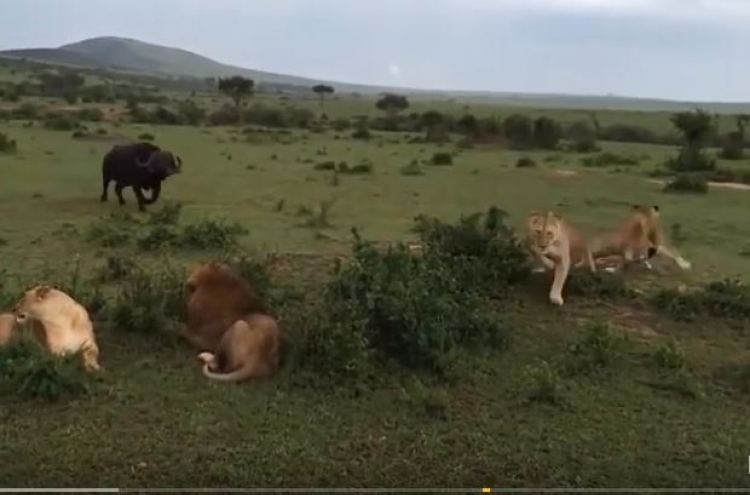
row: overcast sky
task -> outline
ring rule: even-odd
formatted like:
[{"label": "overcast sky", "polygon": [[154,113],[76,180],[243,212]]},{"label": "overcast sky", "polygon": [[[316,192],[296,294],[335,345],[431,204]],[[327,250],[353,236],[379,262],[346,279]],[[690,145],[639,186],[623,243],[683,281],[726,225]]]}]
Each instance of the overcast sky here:
[{"label": "overcast sky", "polygon": [[2,0],[3,10],[0,20],[0,49],[55,46],[95,36],[120,36],[187,49],[226,63],[257,69],[331,80],[422,88],[622,95],[689,100],[750,101],[750,0]]}]

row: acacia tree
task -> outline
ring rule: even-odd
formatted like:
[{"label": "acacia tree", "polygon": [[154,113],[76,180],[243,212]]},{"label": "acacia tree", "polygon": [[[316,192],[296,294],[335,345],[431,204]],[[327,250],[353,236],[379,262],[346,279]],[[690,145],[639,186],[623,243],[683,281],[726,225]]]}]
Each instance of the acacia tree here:
[{"label": "acacia tree", "polygon": [[312,91],[318,95],[319,99],[320,107],[323,107],[324,103],[325,97],[334,93],[335,91],[333,87],[329,85],[319,84],[312,87]]},{"label": "acacia tree", "polygon": [[234,103],[238,113],[239,122],[241,123],[242,119],[242,107],[246,99],[252,96],[255,84],[254,80],[240,76],[230,76],[232,77],[218,79],[218,90],[231,98]]},{"label": "acacia tree", "polygon": [[444,125],[444,117],[442,113],[433,110],[429,110],[421,115],[421,124],[426,130],[426,134],[425,139],[428,141],[440,141],[446,138],[446,134]]},{"label": "acacia tree", "polygon": [[510,148],[515,149],[525,149],[529,147],[533,138],[533,127],[532,120],[527,116],[519,114],[512,114],[503,119],[502,126],[503,135],[509,144]]},{"label": "acacia tree", "polygon": [[408,108],[409,104],[408,100],[405,96],[391,93],[385,93],[376,103],[376,108],[387,113],[391,117]]},{"label": "acacia tree", "polygon": [[541,149],[550,150],[556,149],[562,136],[562,126],[552,118],[542,116],[534,120],[533,125],[533,139],[535,146]]},{"label": "acacia tree", "polygon": [[687,172],[713,170],[716,166],[715,161],[707,157],[703,152],[708,139],[714,131],[715,122],[712,115],[700,109],[676,113],[670,119],[673,124],[683,135],[683,146],[678,156],[674,159],[670,159],[666,164],[669,169],[679,172]]},{"label": "acacia tree", "polygon": [[732,160],[738,160],[744,158],[745,138],[745,129],[747,124],[750,123],[750,115],[744,114],[740,114],[736,116],[736,130],[728,134],[720,153],[721,158]]}]

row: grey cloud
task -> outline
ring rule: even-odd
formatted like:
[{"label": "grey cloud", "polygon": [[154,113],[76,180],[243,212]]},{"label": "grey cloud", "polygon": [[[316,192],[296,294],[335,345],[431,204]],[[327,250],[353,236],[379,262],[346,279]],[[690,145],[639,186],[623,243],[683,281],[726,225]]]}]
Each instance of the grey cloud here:
[{"label": "grey cloud", "polygon": [[[746,62],[750,36],[745,26],[750,18],[750,3],[738,0],[248,0],[216,0],[211,5],[205,0],[131,0],[127,2],[106,2],[99,0],[6,0],[0,26],[0,47],[53,46],[93,36],[115,35],[184,48],[228,63],[266,70],[344,81],[448,89],[615,94],[699,100],[750,100],[750,68]],[[397,78],[390,67],[395,64],[401,69]]]}]

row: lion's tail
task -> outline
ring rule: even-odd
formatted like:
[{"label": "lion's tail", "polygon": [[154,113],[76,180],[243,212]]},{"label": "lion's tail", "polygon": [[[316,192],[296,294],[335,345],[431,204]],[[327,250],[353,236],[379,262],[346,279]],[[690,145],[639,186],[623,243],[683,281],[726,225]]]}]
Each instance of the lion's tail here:
[{"label": "lion's tail", "polygon": [[203,368],[203,374],[207,377],[212,380],[224,382],[238,382],[249,378],[253,376],[255,372],[255,365],[251,362],[249,362],[238,369],[229,373],[216,373],[210,370],[208,363],[204,363]]}]

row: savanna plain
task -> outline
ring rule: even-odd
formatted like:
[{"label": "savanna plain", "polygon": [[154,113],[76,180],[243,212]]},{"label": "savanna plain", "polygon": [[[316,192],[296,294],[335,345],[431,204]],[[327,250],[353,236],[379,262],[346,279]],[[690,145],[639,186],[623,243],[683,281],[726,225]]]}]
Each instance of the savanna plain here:
[{"label": "savanna plain", "polygon": [[[0,70],[6,89],[0,108],[0,309],[9,310],[27,288],[45,282],[63,288],[86,306],[94,318],[103,371],[86,375],[71,358],[53,358],[22,342],[0,348],[0,485],[8,487],[749,487],[750,413],[750,292],[749,191],[725,184],[750,181],[750,159],[745,159],[743,118],[726,114],[524,109],[477,101],[382,98],[345,94],[256,92],[239,112],[229,98],[211,86],[189,89],[130,80],[117,87],[118,75],[88,74],[73,96],[51,90],[13,94],[10,88],[58,70],[14,61]],[[217,384],[203,377],[193,350],[173,334],[183,315],[181,286],[192,262],[223,258],[240,270],[269,302],[285,333],[283,367],[275,378],[257,383]],[[650,271],[639,263],[619,273],[572,271],[562,308],[548,303],[551,274],[532,273],[521,242],[525,216],[532,211],[556,210],[592,235],[603,234],[637,205],[658,205],[665,239],[693,264],[686,272],[657,256]],[[146,139],[182,157],[182,172],[164,181],[160,200],[141,213],[130,188],[121,207],[111,191],[108,202],[100,202],[102,157],[116,143]],[[97,97],[85,91],[105,84],[132,94]],[[421,255],[407,248],[421,242]]]}]

